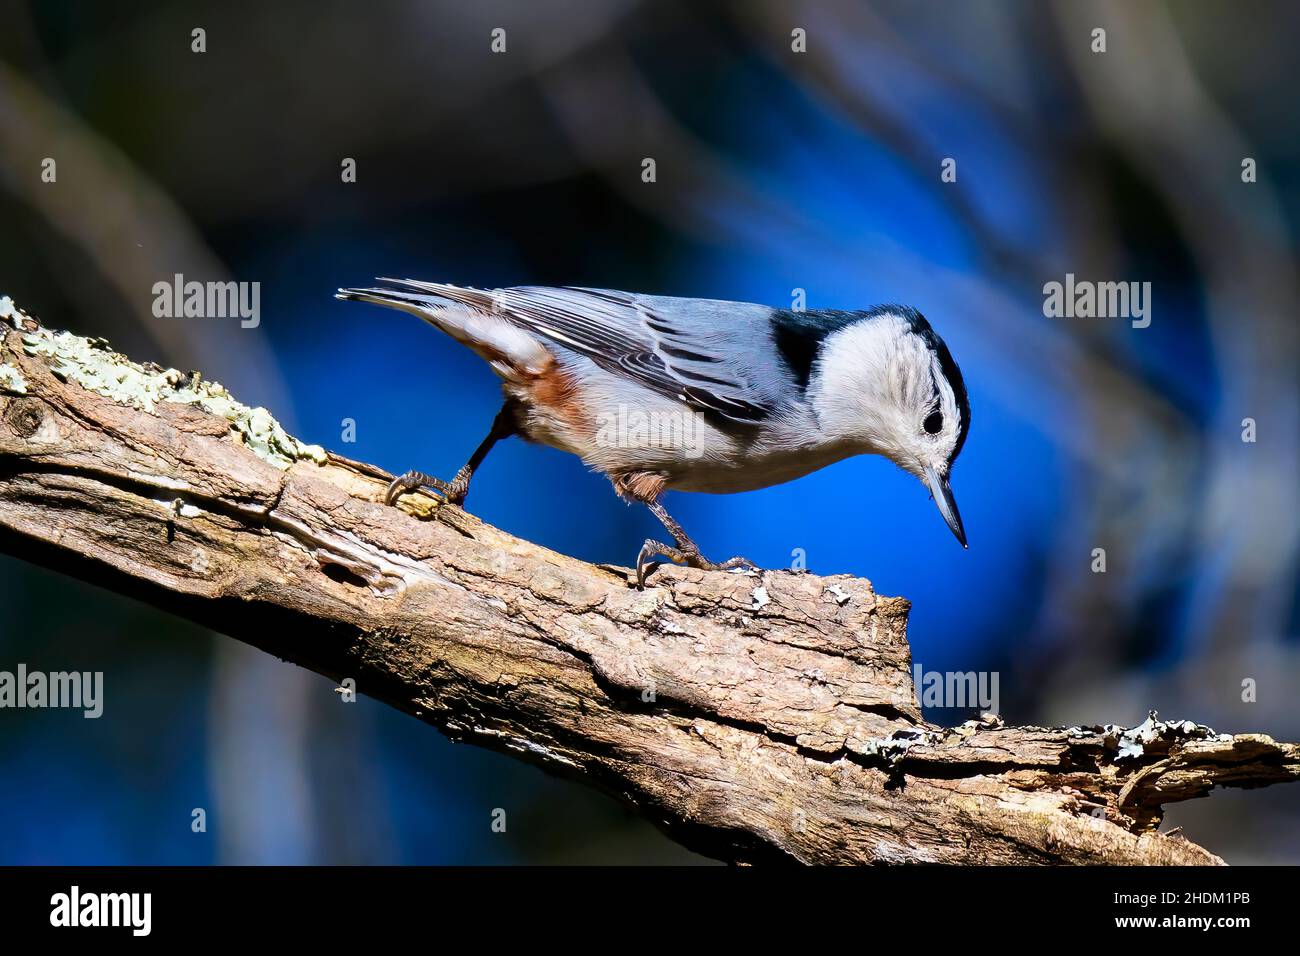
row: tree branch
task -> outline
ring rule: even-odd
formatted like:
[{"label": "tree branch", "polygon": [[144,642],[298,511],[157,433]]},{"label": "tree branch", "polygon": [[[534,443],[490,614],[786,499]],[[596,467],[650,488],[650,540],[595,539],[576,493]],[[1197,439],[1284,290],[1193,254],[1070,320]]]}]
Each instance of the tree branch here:
[{"label": "tree branch", "polygon": [[1218,857],[1180,837],[1157,833],[1162,804],[1202,795],[1215,786],[1259,786],[1300,777],[1300,748],[1259,735],[1225,736],[1191,723],[1149,721],[1137,728],[1011,728],[990,717],[948,730],[923,722],[911,682],[906,600],[877,595],[867,580],[772,570],[758,575],[662,567],[642,593],[624,568],[590,566],[515,538],[428,494],[407,495],[398,510],[381,504],[387,473],[295,441],[262,409],[249,409],[200,376],[127,361],[99,341],[45,330],[3,298],[0,358],[0,549],[164,607],[334,679],[354,678],[358,690],[420,718],[452,737],[513,754],[599,785],[629,800],[684,844],[730,862],[1221,863]]}]

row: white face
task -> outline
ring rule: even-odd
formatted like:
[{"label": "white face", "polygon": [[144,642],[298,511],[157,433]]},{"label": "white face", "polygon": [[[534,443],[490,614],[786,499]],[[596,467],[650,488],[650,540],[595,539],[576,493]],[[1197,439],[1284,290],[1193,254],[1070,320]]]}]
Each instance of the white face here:
[{"label": "white face", "polygon": [[864,452],[884,455],[918,478],[924,480],[926,467],[945,477],[961,431],[957,401],[940,367],[938,358],[902,318],[888,315],[847,327],[829,336],[824,346],[811,396],[827,436],[862,444]]},{"label": "white face", "polygon": [[948,525],[964,546],[965,535],[947,479],[953,455],[960,439],[962,426],[958,404],[936,354],[902,317],[887,314],[843,328],[826,339],[808,391],[826,438],[858,446],[863,452],[883,455],[925,483]]}]

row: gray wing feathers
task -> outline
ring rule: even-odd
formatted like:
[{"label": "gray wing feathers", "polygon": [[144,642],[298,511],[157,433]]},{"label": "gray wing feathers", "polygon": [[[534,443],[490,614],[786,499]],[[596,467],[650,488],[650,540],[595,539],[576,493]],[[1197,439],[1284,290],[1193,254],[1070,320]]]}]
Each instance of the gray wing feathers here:
[{"label": "gray wing feathers", "polygon": [[[482,290],[410,280],[380,279],[409,291],[393,291],[393,299],[419,299],[425,309],[456,305],[503,320],[565,350],[581,355],[607,371],[626,376],[664,395],[739,422],[755,422],[769,416],[779,403],[783,372],[776,366],[767,307],[721,301],[641,296],[604,289],[529,287]],[[348,290],[360,293],[377,293],[381,290]]]}]

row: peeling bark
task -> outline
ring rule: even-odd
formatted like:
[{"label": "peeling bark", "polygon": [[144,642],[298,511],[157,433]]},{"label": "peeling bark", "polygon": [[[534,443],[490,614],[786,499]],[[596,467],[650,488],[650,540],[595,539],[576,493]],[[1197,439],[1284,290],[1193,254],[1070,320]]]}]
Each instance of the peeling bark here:
[{"label": "peeling bark", "polygon": [[140,598],[335,679],[354,678],[360,691],[414,715],[455,739],[491,747],[592,782],[627,799],[685,845],[728,861],[1181,864],[1223,862],[1195,843],[1157,832],[1163,804],[1203,795],[1215,786],[1260,786],[1300,776],[1300,747],[1257,735],[1222,736],[1193,723],[1149,721],[1136,729],[1005,727],[994,717],[947,729],[925,723],[915,699],[906,634],[907,600],[879,595],[865,579],[778,571],[744,575],[663,566],[643,593],[628,569],[586,564],[513,537],[426,493],[410,494],[394,509],[380,503],[388,474],[290,438],[262,409],[249,409],[200,377],[127,361],[96,341],[50,332],[0,299],[6,329],[0,351],[0,546],[8,552]]}]

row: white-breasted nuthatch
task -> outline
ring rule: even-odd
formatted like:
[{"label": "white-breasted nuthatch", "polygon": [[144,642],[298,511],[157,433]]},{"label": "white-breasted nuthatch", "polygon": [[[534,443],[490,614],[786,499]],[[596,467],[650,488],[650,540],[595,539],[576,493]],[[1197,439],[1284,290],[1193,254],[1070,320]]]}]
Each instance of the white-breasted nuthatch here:
[{"label": "white-breasted nuthatch", "polygon": [[675,548],[647,539],[637,559],[639,585],[656,556],[711,569],[750,566],[743,557],[711,563],[664,508],[659,497],[668,489],[717,493],[751,490],[791,480],[855,454],[882,454],[926,484],[947,524],[964,548],[966,535],[949,484],[950,470],[966,439],[971,413],[962,375],[943,341],[915,308],[890,305],[859,311],[789,311],[749,303],[640,295],[604,289],[529,287],[483,290],[409,280],[378,279],[389,288],[338,289],[337,297],[409,311],[474,350],[501,378],[506,399],[486,438],[450,483],[413,471],[396,478],[387,491],[390,505],[404,491],[427,484],[458,504],[464,501],[471,477],[498,439],[514,434],[570,452],[610,478],[619,496],[646,504],[675,539]]}]

